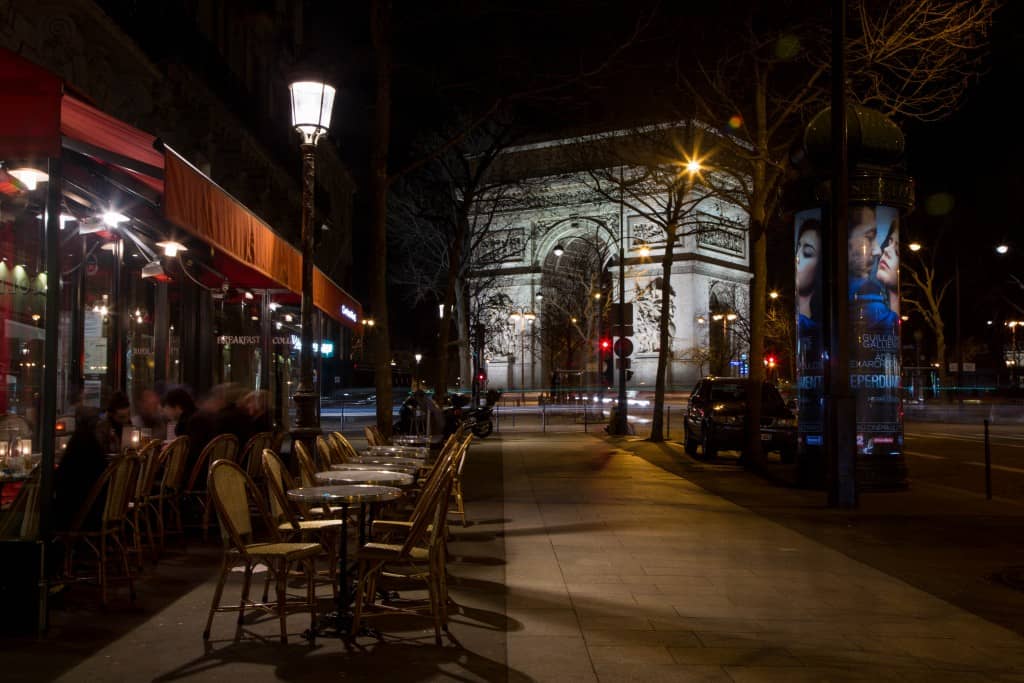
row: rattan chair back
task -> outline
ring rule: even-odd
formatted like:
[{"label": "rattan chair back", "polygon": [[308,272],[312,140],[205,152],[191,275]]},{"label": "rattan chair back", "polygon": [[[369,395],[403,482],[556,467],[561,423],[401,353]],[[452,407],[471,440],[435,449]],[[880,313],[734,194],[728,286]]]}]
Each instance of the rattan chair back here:
[{"label": "rattan chair back", "polygon": [[329,435],[330,440],[334,443],[337,449],[341,454],[343,463],[352,461],[358,457],[358,453],[348,440],[339,432],[331,432]]},{"label": "rattan chair back", "polygon": [[263,470],[262,463],[262,453],[264,449],[272,448],[275,434],[272,431],[255,433],[246,443],[242,450],[242,454],[241,461],[244,465],[246,472],[254,481],[258,481],[262,475]]},{"label": "rattan chair back", "polygon": [[210,465],[217,460],[226,460],[234,462],[238,451],[238,439],[232,434],[221,434],[214,437],[203,449],[199,457],[194,464],[186,489],[190,491],[195,490],[195,484],[208,470]]},{"label": "rattan chair back", "polygon": [[254,536],[250,508],[255,506],[264,518],[268,530],[273,538],[277,540],[276,526],[268,518],[265,505],[253,482],[237,464],[228,460],[217,460],[212,463],[208,479],[208,488],[220,521],[221,535],[226,547],[233,549],[244,555],[246,546],[253,542]]},{"label": "rattan chair back", "polygon": [[298,466],[301,486],[306,487],[316,486],[315,474],[317,470],[313,460],[306,446],[303,442],[296,440],[292,444]]},{"label": "rattan chair back", "polygon": [[189,444],[189,436],[178,436],[163,448],[162,456],[164,461],[163,473],[161,483],[161,491],[177,492],[181,490],[186,467]]},{"label": "rattan chair back", "polygon": [[264,476],[268,492],[267,499],[270,516],[278,524],[286,522],[290,524],[294,530],[299,530],[298,518],[291,503],[287,498],[286,490],[295,488],[293,481],[284,465],[275,453],[269,449],[265,449],[261,455]]}]

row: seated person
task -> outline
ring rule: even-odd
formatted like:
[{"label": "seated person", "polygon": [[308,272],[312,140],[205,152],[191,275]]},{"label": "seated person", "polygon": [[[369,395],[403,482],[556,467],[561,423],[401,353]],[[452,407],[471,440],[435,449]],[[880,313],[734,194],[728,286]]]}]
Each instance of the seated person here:
[{"label": "seated person", "polygon": [[[77,421],[75,431],[69,441],[60,464],[54,474],[54,501],[53,505],[55,530],[68,530],[93,486],[108,466],[107,451],[104,445],[109,439],[108,427],[96,416],[87,416]],[[98,527],[101,511],[95,505],[86,524],[86,528]]]}]

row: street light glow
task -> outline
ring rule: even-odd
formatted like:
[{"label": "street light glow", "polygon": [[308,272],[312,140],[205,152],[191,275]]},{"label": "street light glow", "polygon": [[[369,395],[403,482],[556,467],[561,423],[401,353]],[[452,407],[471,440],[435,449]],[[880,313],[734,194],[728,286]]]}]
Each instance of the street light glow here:
[{"label": "street light glow", "polygon": [[922,245],[918,242],[912,242],[907,245],[911,252],[917,252],[922,249]]},{"label": "street light glow", "polygon": [[700,162],[696,159],[692,159],[687,162],[685,167],[687,172],[691,174],[696,174],[702,170],[702,166]]},{"label": "street light glow", "polygon": [[774,300],[778,298],[779,297],[779,293],[780,292],[772,290],[774,291],[769,292],[769,297]]},{"label": "street light glow", "polygon": [[729,313],[726,317],[728,321],[734,321],[737,317],[737,315],[733,313]]},{"label": "street light glow", "polygon": [[1006,254],[1009,250],[1009,246],[1005,244],[999,244],[995,249],[997,253],[1001,254]]},{"label": "street light glow", "polygon": [[649,245],[646,243],[641,243],[641,244],[638,250],[640,256],[645,258],[650,256],[651,251]]}]

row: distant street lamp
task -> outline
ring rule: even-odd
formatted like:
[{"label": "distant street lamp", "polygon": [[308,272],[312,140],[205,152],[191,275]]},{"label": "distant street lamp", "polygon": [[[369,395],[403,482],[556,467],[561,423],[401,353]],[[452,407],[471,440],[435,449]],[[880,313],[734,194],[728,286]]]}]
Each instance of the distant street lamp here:
[{"label": "distant street lamp", "polygon": [[311,447],[314,436],[320,432],[319,417],[316,406],[319,396],[313,385],[312,348],[313,328],[313,228],[316,144],[328,132],[335,93],[334,87],[320,81],[298,80],[290,84],[292,124],[301,137],[301,151],[303,162],[301,231],[302,257],[302,280],[300,354],[300,381],[294,396],[296,407],[296,437]]},{"label": "distant street lamp", "polygon": [[917,242],[912,242],[908,244],[909,251],[913,252],[917,252],[922,249],[922,245]]},{"label": "distant street lamp", "polygon": [[996,252],[1001,255],[1008,253],[1010,247],[1006,244],[1000,244],[995,247]]},{"label": "distant street lamp", "polygon": [[419,365],[422,358],[422,354],[417,352],[414,356],[416,365],[415,368],[415,376],[413,380],[413,387],[415,388],[419,375]]}]

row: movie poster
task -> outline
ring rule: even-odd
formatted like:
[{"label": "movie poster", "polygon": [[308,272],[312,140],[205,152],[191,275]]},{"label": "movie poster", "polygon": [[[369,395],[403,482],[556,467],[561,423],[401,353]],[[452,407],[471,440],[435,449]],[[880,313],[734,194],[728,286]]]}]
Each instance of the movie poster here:
[{"label": "movie poster", "polygon": [[848,242],[849,310],[851,323],[850,384],[856,403],[857,453],[866,456],[901,455],[902,448],[899,276],[899,209],[879,205],[851,207]]},{"label": "movie poster", "polygon": [[824,237],[821,208],[798,213],[795,218],[795,294],[797,313],[797,343],[796,354],[799,452],[811,460],[823,445],[824,421],[824,381],[823,334],[825,330],[823,291]]},{"label": "movie poster", "polygon": [[[850,209],[848,256],[850,334],[850,388],[856,404],[857,453],[863,456],[899,455],[903,449],[900,365],[899,248],[899,209],[886,206],[857,206]],[[825,319],[823,268],[826,257],[822,209],[814,209],[795,214],[795,295],[797,312],[797,373],[799,450],[806,456],[815,457],[824,443],[824,401],[825,351],[828,328]]]}]

